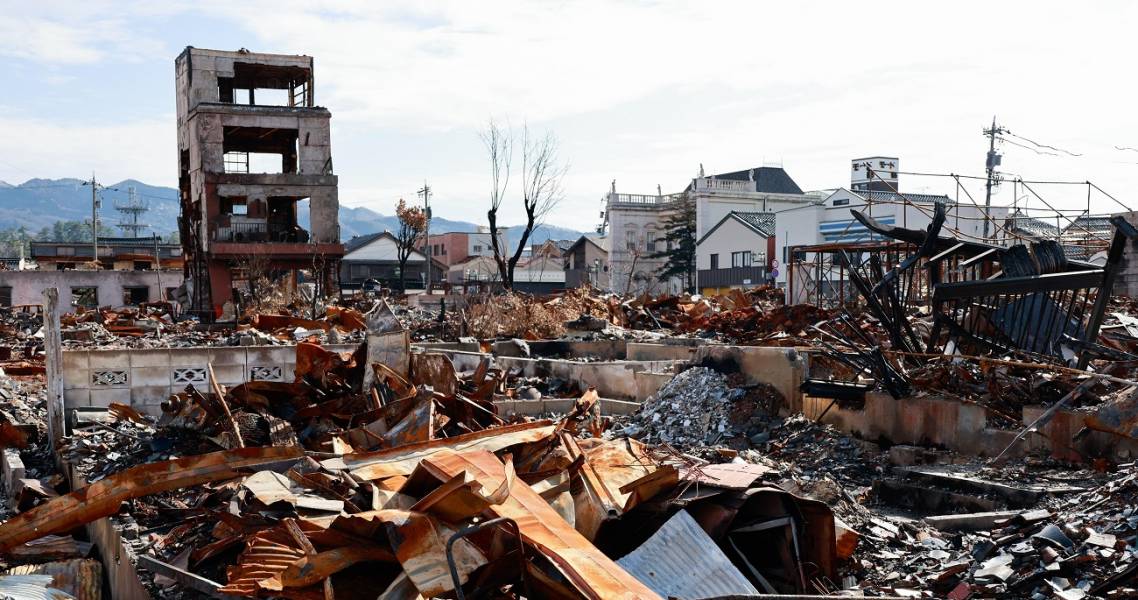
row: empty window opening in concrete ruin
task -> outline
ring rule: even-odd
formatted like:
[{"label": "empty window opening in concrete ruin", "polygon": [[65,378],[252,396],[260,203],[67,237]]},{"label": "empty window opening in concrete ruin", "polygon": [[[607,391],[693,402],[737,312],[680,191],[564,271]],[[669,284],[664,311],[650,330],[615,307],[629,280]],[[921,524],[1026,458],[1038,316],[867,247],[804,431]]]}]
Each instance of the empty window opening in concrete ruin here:
[{"label": "empty window opening in concrete ruin", "polygon": [[249,216],[248,198],[244,196],[224,196],[220,198],[220,212],[223,218],[226,216]]},{"label": "empty window opening in concrete ruin", "polygon": [[150,291],[148,286],[128,286],[123,288],[123,305],[139,305],[150,301]]},{"label": "empty window opening in concrete ruin", "polygon": [[309,198],[278,196],[250,199],[243,196],[222,196],[219,201],[219,216],[215,241],[234,242],[265,242],[308,243],[310,235],[301,225],[300,217],[307,223]]},{"label": "empty window opening in concrete ruin", "polygon": [[87,308],[97,308],[99,304],[97,287],[90,286],[71,287],[72,301],[72,305]]},{"label": "empty window opening in concrete ruin", "polygon": [[12,307],[12,286],[2,286],[0,289],[0,307]]},{"label": "empty window opening in concrete ruin", "polygon": [[219,102],[237,104],[268,106],[312,107],[313,101],[311,71],[305,68],[293,66],[282,66],[242,63],[234,63],[234,78],[218,78],[218,94]]},{"label": "empty window opening in concrete ruin", "polygon": [[298,133],[296,129],[226,126],[224,130],[223,151],[223,165],[226,173],[279,174],[294,174],[298,172],[297,149]]}]

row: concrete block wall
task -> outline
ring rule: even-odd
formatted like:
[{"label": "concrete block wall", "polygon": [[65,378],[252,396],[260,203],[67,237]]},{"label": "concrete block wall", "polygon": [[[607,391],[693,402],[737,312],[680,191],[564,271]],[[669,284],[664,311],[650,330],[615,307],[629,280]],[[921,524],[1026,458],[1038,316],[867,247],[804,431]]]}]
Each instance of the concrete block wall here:
[{"label": "concrete block wall", "polygon": [[[896,400],[884,392],[867,393],[864,407],[858,410],[831,406],[831,399],[808,396],[803,397],[803,412],[808,418],[819,419],[843,431],[871,441],[885,439],[895,444],[932,445],[974,456],[994,457],[1011,445],[1019,429],[1000,429],[989,426],[985,407],[973,404],[966,404],[956,399],[931,396],[913,397]],[[1138,440],[1122,438],[1096,431],[1076,441],[1073,436],[1084,426],[1086,414],[1061,410],[1041,430],[1042,435],[1032,434],[1012,446],[1006,456],[1015,457],[1034,451],[1042,451],[1057,460],[1079,462],[1095,457],[1104,457],[1122,461],[1138,457]],[[1033,422],[1046,408],[1037,406],[1026,406],[1022,412],[1023,423]]]},{"label": "concrete block wall", "polygon": [[[69,409],[83,407],[106,407],[113,403],[127,404],[142,412],[154,415],[161,414],[160,405],[172,394],[183,390],[190,384],[203,391],[209,391],[208,366],[212,365],[219,384],[230,387],[253,380],[293,381],[295,376],[295,346],[255,346],[251,347],[217,347],[95,350],[64,350],[63,355],[64,406]],[[350,352],[356,350],[354,345],[333,345],[326,348],[338,352]]]},{"label": "concrete block wall", "polygon": [[11,287],[13,305],[42,305],[44,289],[57,288],[59,295],[59,301],[63,312],[70,312],[73,300],[71,289],[78,287],[96,287],[99,306],[123,307],[124,287],[148,287],[151,301],[164,299],[166,289],[179,287],[183,280],[181,271],[166,270],[160,271],[86,271],[82,270],[52,271],[29,270],[25,271],[0,271],[0,287]]}]

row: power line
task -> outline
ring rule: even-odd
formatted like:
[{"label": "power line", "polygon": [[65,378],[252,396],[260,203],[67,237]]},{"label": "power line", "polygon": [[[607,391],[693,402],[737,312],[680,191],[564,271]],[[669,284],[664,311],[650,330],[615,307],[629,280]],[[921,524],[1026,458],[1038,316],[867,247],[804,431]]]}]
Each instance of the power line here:
[{"label": "power line", "polygon": [[1033,152],[1040,155],[1056,156],[1056,157],[1060,156],[1058,153],[1041,150],[1022,144],[1013,141],[1006,138],[1001,137],[998,138],[1001,142],[1010,144]]},{"label": "power line", "polygon": [[1080,157],[1084,154],[1074,152],[1053,146],[1036,142],[1026,137],[1015,134],[1010,131],[1005,131],[1006,134],[1029,143],[1037,147],[1052,150],[1076,157]]}]

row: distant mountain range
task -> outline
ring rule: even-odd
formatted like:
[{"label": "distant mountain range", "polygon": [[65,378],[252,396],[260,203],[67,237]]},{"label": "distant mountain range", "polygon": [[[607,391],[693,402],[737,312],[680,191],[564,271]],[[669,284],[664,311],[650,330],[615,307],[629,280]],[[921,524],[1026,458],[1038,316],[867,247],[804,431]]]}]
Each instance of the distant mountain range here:
[{"label": "distant mountain range", "polygon": [[[0,181],[0,230],[23,227],[33,234],[60,221],[83,221],[91,218],[91,188],[80,179],[33,179],[16,186]],[[150,225],[150,230],[165,236],[177,230],[178,191],[170,187],[153,186],[134,180],[125,180],[103,187],[99,193],[101,204],[99,218],[105,226],[116,226],[123,217],[115,208],[116,203],[126,203],[132,186],[138,199],[147,203],[150,209],[139,220]],[[340,206],[341,238],[345,241],[355,236],[386,230],[396,231],[397,218],[365,208]],[[548,239],[577,239],[583,232],[545,224],[535,231],[529,243],[541,243]],[[476,231],[478,224],[462,221],[454,221],[436,216],[432,221],[432,231]],[[510,227],[507,234],[511,247],[516,244],[522,232],[521,227]],[[303,227],[308,227],[307,214],[302,214],[300,220]]]}]

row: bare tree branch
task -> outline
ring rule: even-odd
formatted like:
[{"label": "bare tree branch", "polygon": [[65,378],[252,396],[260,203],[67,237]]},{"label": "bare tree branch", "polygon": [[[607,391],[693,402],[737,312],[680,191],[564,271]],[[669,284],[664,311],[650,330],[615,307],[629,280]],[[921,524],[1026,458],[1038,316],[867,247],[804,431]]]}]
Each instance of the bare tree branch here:
[{"label": "bare tree branch", "polygon": [[562,181],[568,167],[560,162],[557,139],[550,131],[540,135],[533,135],[527,124],[523,130],[523,141],[522,197],[526,218],[525,227],[514,253],[508,262],[508,279],[512,287],[515,269],[534,230],[543,222],[545,218],[563,199]]},{"label": "bare tree branch", "polygon": [[507,276],[506,248],[502,248],[499,242],[497,219],[499,209],[506,195],[510,177],[513,154],[513,135],[509,128],[504,129],[491,118],[486,129],[479,134],[486,148],[491,170],[490,208],[487,213],[493,256],[501,277],[508,288],[511,281]]}]

